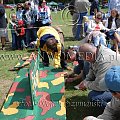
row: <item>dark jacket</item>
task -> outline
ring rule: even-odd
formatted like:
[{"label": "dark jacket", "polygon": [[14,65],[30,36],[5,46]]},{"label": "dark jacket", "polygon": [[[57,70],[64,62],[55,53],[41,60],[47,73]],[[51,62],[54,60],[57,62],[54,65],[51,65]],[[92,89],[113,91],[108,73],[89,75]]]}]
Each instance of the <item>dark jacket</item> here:
[{"label": "dark jacket", "polygon": [[7,26],[7,24],[5,16],[5,9],[3,5],[1,3],[0,6],[0,28],[6,28]]},{"label": "dark jacket", "polygon": [[[114,18],[110,17],[108,19],[108,24],[107,28],[110,29],[111,29],[112,24],[113,20],[113,19]],[[115,18],[115,23],[117,28],[119,28],[120,26],[120,19],[119,18]]]},{"label": "dark jacket", "polygon": [[93,0],[91,4],[90,11],[90,15],[94,15],[94,11],[96,8],[98,13],[99,11],[99,1],[97,0]]}]

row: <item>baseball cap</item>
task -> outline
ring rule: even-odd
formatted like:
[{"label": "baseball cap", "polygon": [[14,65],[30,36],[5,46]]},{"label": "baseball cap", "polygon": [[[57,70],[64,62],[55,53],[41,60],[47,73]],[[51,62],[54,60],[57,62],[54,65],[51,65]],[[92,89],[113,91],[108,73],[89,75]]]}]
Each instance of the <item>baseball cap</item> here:
[{"label": "baseball cap", "polygon": [[120,66],[114,66],[112,67],[106,72],[105,77],[105,83],[108,89],[116,92],[120,92]]}]

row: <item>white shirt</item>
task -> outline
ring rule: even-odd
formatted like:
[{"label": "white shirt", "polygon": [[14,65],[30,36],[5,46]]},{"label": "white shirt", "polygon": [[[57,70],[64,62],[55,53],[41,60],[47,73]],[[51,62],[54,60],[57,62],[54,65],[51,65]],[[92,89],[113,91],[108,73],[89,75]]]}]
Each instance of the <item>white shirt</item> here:
[{"label": "white shirt", "polygon": [[[117,29],[115,21],[115,18],[113,18],[113,20],[111,28],[111,29],[115,30],[113,29]],[[108,18],[105,24],[106,29],[108,26]]]}]

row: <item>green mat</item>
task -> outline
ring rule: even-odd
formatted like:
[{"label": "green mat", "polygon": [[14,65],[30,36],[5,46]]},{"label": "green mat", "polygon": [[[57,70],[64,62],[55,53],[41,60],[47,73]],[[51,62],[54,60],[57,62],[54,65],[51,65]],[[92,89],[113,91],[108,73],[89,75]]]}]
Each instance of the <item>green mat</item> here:
[{"label": "green mat", "polygon": [[[40,61],[39,60],[39,56],[35,59],[37,60],[32,60],[29,68],[24,68],[20,69],[16,78],[15,78],[13,83],[10,89],[7,97],[4,103],[0,113],[0,119],[3,120],[66,120],[66,109],[65,105],[64,88],[64,78],[63,74],[62,69],[53,69],[53,67],[44,67]],[[19,65],[23,64],[23,60],[22,62],[21,60]]]}]

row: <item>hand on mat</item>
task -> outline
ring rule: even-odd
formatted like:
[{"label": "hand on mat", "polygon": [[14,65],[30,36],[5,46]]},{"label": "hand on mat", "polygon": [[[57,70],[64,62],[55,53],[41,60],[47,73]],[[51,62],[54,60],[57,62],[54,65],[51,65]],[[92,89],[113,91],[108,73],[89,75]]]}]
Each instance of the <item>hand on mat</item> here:
[{"label": "hand on mat", "polygon": [[64,75],[65,78],[69,77],[69,76],[68,72],[65,72]]},{"label": "hand on mat", "polygon": [[84,81],[82,81],[79,85],[79,89],[83,91],[87,89],[84,83]]}]

